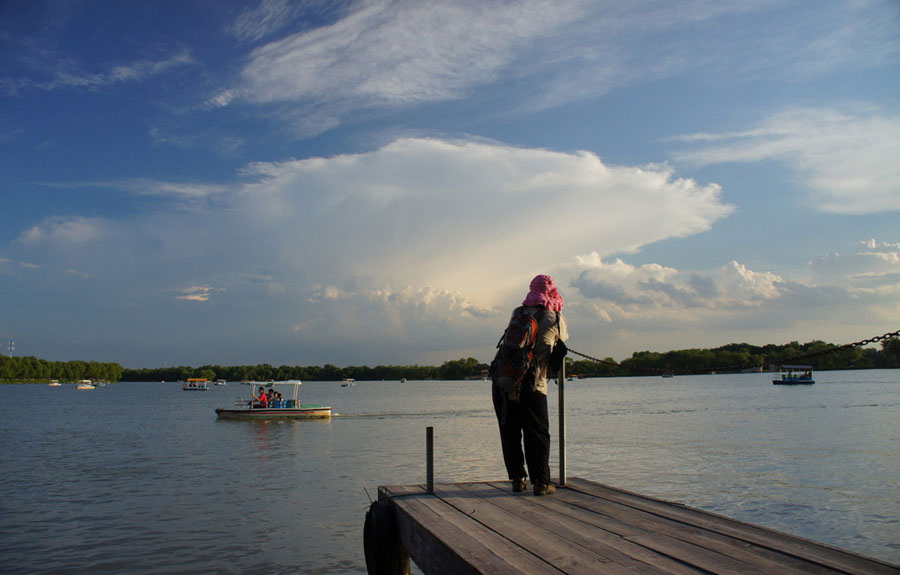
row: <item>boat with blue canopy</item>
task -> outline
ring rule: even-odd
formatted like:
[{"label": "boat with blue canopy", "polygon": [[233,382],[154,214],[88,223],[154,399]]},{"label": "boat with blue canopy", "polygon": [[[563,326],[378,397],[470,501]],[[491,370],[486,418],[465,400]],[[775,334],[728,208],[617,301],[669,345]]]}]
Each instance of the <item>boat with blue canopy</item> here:
[{"label": "boat with blue canopy", "polygon": [[773,379],[773,384],[778,385],[808,385],[816,383],[812,375],[812,366],[808,365],[781,365],[780,379]]},{"label": "boat with blue canopy", "polygon": [[267,388],[274,391],[277,386],[286,386],[292,389],[292,395],[290,399],[279,397],[266,402],[265,406],[261,406],[259,401],[253,395],[251,386],[251,399],[239,398],[234,401],[233,408],[217,408],[215,411],[220,418],[227,419],[253,420],[276,419],[322,419],[331,417],[332,407],[315,404],[302,404],[299,399],[299,387],[302,381],[296,380],[269,382],[263,383],[243,382],[243,385],[259,386],[260,390]]}]

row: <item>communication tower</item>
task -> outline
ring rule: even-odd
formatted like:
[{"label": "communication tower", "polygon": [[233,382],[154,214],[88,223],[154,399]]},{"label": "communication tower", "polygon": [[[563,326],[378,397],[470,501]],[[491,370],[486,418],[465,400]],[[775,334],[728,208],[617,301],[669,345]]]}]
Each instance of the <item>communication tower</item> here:
[{"label": "communication tower", "polygon": [[15,350],[15,346],[14,342],[12,338],[10,338],[8,346],[8,350],[9,350],[8,356],[11,357],[13,356],[13,351]]}]

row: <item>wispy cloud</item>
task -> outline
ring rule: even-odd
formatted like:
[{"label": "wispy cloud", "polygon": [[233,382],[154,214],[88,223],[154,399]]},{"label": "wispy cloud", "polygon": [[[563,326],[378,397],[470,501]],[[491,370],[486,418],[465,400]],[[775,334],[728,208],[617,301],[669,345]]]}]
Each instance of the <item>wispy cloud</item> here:
[{"label": "wispy cloud", "polygon": [[27,262],[18,262],[10,258],[0,257],[0,270],[2,270],[6,267],[11,266],[16,266],[21,268],[30,269],[39,269],[42,267],[39,265]]},{"label": "wispy cloud", "polygon": [[33,75],[27,78],[8,77],[0,78],[0,89],[8,95],[19,95],[28,90],[55,91],[64,89],[79,90],[95,90],[126,83],[139,83],[177,67],[197,64],[190,50],[182,49],[163,58],[138,60],[124,63],[110,64],[100,70],[93,69],[80,63],[76,57],[42,49],[36,49],[29,60],[29,66],[33,71]]},{"label": "wispy cloud", "polygon": [[[791,74],[812,75],[845,67],[891,63],[900,57],[900,46],[891,24],[897,12],[883,2],[849,3],[832,12],[778,0],[731,5],[701,0],[679,4],[650,0],[641,3],[522,0],[477,5],[467,2],[359,2],[318,28],[302,30],[253,50],[238,82],[208,100],[209,105],[224,107],[237,100],[274,105],[305,136],[333,128],[360,111],[404,107],[457,100],[470,96],[476,88],[495,86],[502,90],[505,109],[540,110],[599,96],[621,87],[685,74],[726,75],[738,80],[764,72],[792,81]],[[246,29],[246,37],[260,38],[271,33],[275,14],[291,10],[281,2],[268,2],[243,14],[233,30]],[[805,32],[771,25],[773,18],[797,22]],[[741,27],[735,31],[731,18],[741,16]],[[847,27],[862,33],[842,33]]]},{"label": "wispy cloud", "polygon": [[858,68],[877,68],[897,61],[900,56],[900,10],[894,0],[867,0],[837,3],[832,10],[820,10],[813,14],[807,27],[812,23],[814,34],[807,35],[813,39],[796,51],[796,63],[791,67],[792,71],[806,75],[817,75],[850,66]]},{"label": "wispy cloud", "polygon": [[224,290],[221,288],[217,288],[207,285],[193,285],[181,290],[182,295],[176,296],[176,300],[196,302],[206,302],[210,300],[211,295]]},{"label": "wispy cloud", "polygon": [[140,196],[156,196],[180,199],[201,199],[224,194],[233,188],[226,185],[215,184],[200,182],[187,182],[169,181],[141,178],[129,178],[131,179],[69,182],[36,182],[40,185],[53,188],[68,189],[91,188],[112,190]]},{"label": "wispy cloud", "polygon": [[364,105],[384,105],[439,101],[461,97],[471,87],[491,80],[495,72],[514,57],[516,47],[530,37],[573,17],[573,10],[565,3],[556,6],[516,2],[488,7],[463,3],[442,3],[394,2],[367,4],[334,24],[288,37],[255,50],[242,74],[244,81],[242,95],[251,101],[262,102],[300,101],[313,103],[323,99],[355,100]]},{"label": "wispy cloud", "polygon": [[476,87],[498,82],[534,38],[552,35],[564,23],[573,21],[584,9],[576,2],[551,3],[527,1],[477,5],[466,2],[427,3],[400,1],[398,2],[360,2],[339,19],[318,28],[302,31],[254,49],[241,73],[239,84],[226,88],[207,100],[210,106],[223,107],[240,100],[277,106],[279,118],[301,136],[309,136],[334,128],[357,113],[457,100],[468,97]]},{"label": "wispy cloud", "polygon": [[89,218],[78,216],[66,217],[56,216],[48,218],[24,231],[17,239],[23,244],[34,246],[47,244],[61,246],[77,245],[91,242],[104,236],[105,220],[101,218]]},{"label": "wispy cloud", "polygon": [[315,19],[319,21],[342,9],[342,3],[334,0],[307,0],[300,2],[289,0],[262,0],[259,4],[245,8],[230,26],[226,28],[227,33],[242,41],[258,41],[274,34],[296,23],[304,16],[314,15]]},{"label": "wispy cloud", "polygon": [[677,153],[676,160],[700,166],[736,162],[749,163],[770,160],[781,162],[792,168],[810,191],[810,204],[827,213],[862,214],[900,210],[900,164],[896,160],[900,155],[900,115],[893,115],[866,108],[841,111],[829,108],[796,108],[777,113],[763,120],[759,126],[740,132],[715,134],[688,134],[677,139],[694,147]]},{"label": "wispy cloud", "polygon": [[809,262],[812,281],[818,283],[831,283],[848,279],[856,285],[870,287],[880,283],[895,284],[900,273],[900,243],[885,242],[871,239],[859,244],[856,249],[843,253],[836,252],[815,258]]}]

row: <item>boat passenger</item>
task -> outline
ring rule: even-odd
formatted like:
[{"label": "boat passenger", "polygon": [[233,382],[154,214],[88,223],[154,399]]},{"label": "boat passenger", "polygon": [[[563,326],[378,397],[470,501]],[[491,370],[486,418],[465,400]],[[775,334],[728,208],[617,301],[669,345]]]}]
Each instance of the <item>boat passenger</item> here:
[{"label": "boat passenger", "polygon": [[265,389],[261,386],[259,389],[259,396],[253,396],[256,401],[256,404],[254,404],[254,407],[264,408],[268,408],[268,398],[266,394]]}]

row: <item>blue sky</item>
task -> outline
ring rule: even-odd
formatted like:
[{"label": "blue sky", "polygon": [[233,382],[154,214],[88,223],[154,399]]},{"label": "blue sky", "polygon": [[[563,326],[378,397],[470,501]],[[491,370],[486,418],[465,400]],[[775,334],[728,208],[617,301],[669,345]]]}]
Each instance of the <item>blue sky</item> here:
[{"label": "blue sky", "polygon": [[468,356],[487,361],[510,313],[538,272],[554,275],[564,296],[574,350],[620,360],[636,351],[816,340],[845,343],[900,328],[900,4],[894,0],[720,2],[716,1],[304,2],[149,2],[8,0],[0,4],[0,338],[16,340],[16,354],[59,360],[116,361],[128,367],[215,364],[433,364]]}]

